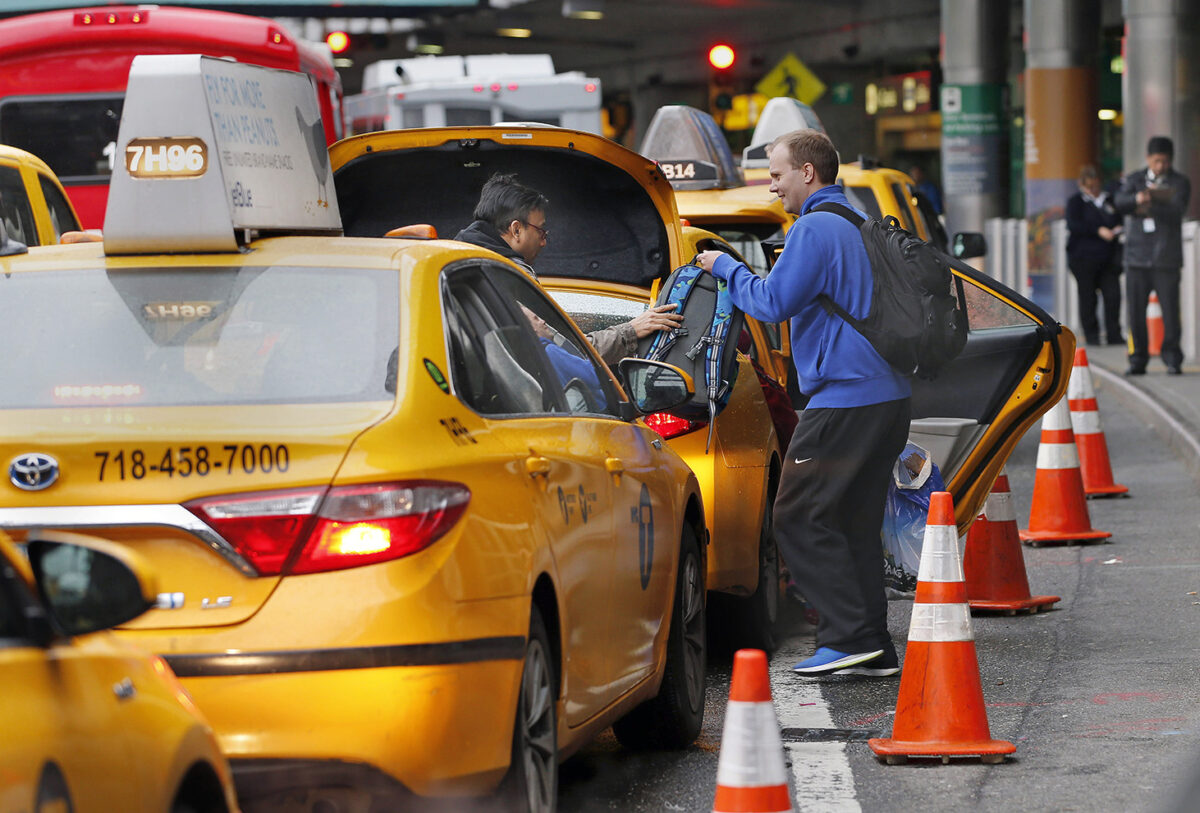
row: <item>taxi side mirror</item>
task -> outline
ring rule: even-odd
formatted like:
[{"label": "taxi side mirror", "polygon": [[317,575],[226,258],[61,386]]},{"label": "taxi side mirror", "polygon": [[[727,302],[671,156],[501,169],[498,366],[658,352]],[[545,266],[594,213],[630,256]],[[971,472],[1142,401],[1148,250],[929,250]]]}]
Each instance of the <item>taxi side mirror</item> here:
[{"label": "taxi side mirror", "polygon": [[680,368],[661,362],[627,357],[619,363],[619,372],[623,383],[636,409],[643,415],[668,410],[687,401],[694,395],[695,389],[691,376]]},{"label": "taxi side mirror", "polygon": [[26,548],[39,594],[50,617],[61,632],[69,636],[81,635],[118,626],[142,614],[154,604],[153,583],[139,576],[140,567],[127,552],[117,550],[115,545],[98,540],[77,544],[78,535],[44,532],[26,542]]},{"label": "taxi side mirror", "polygon": [[985,256],[987,252],[987,242],[983,234],[976,232],[961,232],[955,234],[952,247],[953,256],[958,259],[967,259]]}]

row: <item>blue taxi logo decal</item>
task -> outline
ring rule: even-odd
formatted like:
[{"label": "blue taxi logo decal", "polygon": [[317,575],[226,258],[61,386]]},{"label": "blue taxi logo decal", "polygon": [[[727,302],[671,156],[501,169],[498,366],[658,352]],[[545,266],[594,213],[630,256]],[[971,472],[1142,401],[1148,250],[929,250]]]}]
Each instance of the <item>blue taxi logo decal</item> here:
[{"label": "blue taxi logo decal", "polygon": [[135,178],[194,178],[204,175],[208,167],[208,148],[200,138],[184,137],[164,137],[160,138],[134,138],[129,141],[125,151],[125,163],[128,174]]},{"label": "blue taxi logo decal", "polygon": [[639,569],[642,589],[646,590],[649,584],[653,565],[654,543],[654,531],[653,508],[648,487],[644,482],[641,487],[640,497],[638,506],[631,508],[631,521],[637,523],[638,527],[639,559]]},{"label": "blue taxi logo decal", "polygon": [[57,480],[59,473],[59,466],[57,461],[48,455],[37,453],[29,453],[14,458],[10,463],[9,470],[10,482],[18,488],[27,491],[34,491],[46,489]]}]

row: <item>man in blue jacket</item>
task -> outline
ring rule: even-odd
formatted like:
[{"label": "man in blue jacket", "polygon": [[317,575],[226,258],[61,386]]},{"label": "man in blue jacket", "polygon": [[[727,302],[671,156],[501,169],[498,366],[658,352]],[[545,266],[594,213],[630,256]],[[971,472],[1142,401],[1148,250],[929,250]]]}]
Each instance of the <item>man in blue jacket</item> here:
[{"label": "man in blue jacket", "polygon": [[899,671],[897,654],[888,631],[883,556],[880,534],[890,474],[909,433],[911,385],[907,377],[893,369],[851,325],[824,310],[817,296],[826,294],[857,318],[865,318],[871,304],[873,275],[862,239],[856,227],[835,213],[811,210],[823,201],[850,205],[836,181],[839,160],[831,140],[820,132],[805,129],[780,136],[769,149],[771,188],[788,212],[801,215],[788,232],[784,250],[768,276],[763,280],[729,255],[712,250],[699,255],[699,265],[728,282],[734,303],[748,314],[767,323],[790,319],[791,347],[800,390],[810,398],[791,439],[774,508],[775,531],[783,558],[804,597],[819,613],[816,654],[794,667],[799,674],[893,675]]}]

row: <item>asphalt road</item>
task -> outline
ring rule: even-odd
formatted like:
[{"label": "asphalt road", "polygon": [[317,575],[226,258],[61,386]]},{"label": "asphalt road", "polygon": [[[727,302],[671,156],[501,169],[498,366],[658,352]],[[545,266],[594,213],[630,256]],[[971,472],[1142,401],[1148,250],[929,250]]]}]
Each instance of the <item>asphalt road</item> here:
[{"label": "asphalt road", "polygon": [[[1032,593],[1062,596],[1050,611],[1032,615],[974,615],[973,623],[981,680],[992,737],[1015,742],[1017,753],[1000,765],[983,765],[976,759],[886,765],[875,758],[864,741],[868,736],[890,735],[899,680],[840,677],[805,679],[791,674],[789,666],[812,651],[812,630],[795,611],[785,620],[786,638],[772,661],[772,682],[797,809],[854,811],[1165,810],[1200,765],[1200,652],[1196,646],[1200,627],[1200,491],[1180,460],[1155,433],[1098,386],[1100,409],[1117,481],[1130,487],[1130,498],[1088,501],[1091,525],[1114,534],[1107,543],[1023,549]],[[682,753],[625,752],[608,733],[562,766],[561,811],[711,811],[730,667],[728,658],[710,663],[705,729],[697,744]],[[1019,526],[1027,527],[1039,431],[1035,427],[1023,441],[1007,467]],[[890,602],[890,626],[899,647],[906,641],[911,601]],[[1197,809],[1198,800],[1177,809]]]}]

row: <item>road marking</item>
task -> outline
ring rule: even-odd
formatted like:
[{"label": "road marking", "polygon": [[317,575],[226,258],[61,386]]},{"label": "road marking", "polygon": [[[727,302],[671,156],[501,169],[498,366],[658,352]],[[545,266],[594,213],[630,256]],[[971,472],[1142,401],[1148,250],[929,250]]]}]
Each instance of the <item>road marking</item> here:
[{"label": "road marking", "polygon": [[[847,755],[845,742],[784,742],[784,748],[789,760],[797,810],[834,811],[838,813],[861,813],[861,807],[857,800],[853,775]],[[784,641],[771,660],[771,687],[776,713],[781,729],[833,729],[834,725],[818,681],[800,676],[792,671],[793,665],[811,654],[811,638],[805,637]]]}]

